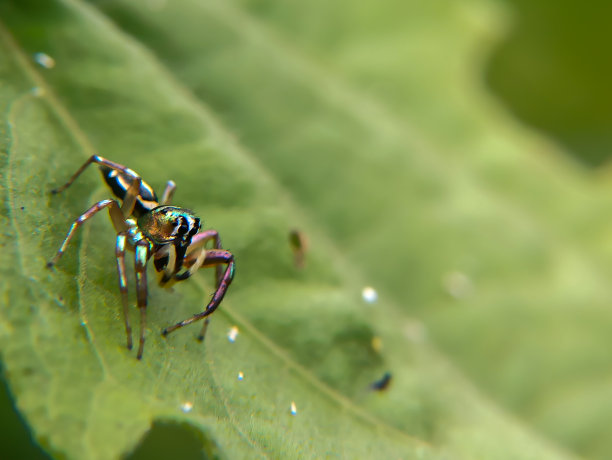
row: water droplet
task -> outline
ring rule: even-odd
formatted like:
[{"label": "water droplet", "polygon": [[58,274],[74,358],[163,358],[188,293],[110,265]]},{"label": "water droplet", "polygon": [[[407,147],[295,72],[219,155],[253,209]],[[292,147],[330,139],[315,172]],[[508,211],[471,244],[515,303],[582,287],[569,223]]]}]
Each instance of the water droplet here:
[{"label": "water droplet", "polygon": [[185,413],[190,413],[193,408],[193,403],[188,401],[185,401],[181,406],[181,410]]},{"label": "water droplet", "polygon": [[293,402],[292,400],[290,409],[291,415],[297,415],[297,409],[296,405],[294,401]]},{"label": "water droplet", "polygon": [[33,55],[35,61],[41,66],[48,69],[54,68],[56,63],[53,58],[45,53],[41,52],[38,52]]},{"label": "water droplet", "polygon": [[237,326],[233,326],[228,332],[227,336],[229,341],[232,343],[234,343],[239,333],[239,330]]},{"label": "water droplet", "polygon": [[377,301],[378,299],[378,293],[373,287],[367,286],[363,288],[362,293],[363,300],[369,303],[373,303]]},{"label": "water droplet", "polygon": [[244,375],[242,371],[241,370],[238,374],[238,380],[241,381],[244,379]]},{"label": "water droplet", "polygon": [[465,273],[458,271],[453,271],[448,273],[444,276],[442,281],[445,288],[452,297],[458,299],[464,298],[470,295],[473,290],[473,284],[470,278]]}]

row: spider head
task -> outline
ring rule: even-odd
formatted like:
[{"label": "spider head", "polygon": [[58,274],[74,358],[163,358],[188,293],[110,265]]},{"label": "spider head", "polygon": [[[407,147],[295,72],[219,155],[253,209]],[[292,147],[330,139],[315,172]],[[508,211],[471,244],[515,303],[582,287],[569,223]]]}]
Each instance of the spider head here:
[{"label": "spider head", "polygon": [[177,250],[177,259],[182,262],[186,249],[191,243],[192,238],[199,230],[201,225],[200,220],[190,211],[183,208],[162,205],[155,208],[138,218],[137,224],[142,233],[155,244],[161,246],[169,244],[175,245]]}]

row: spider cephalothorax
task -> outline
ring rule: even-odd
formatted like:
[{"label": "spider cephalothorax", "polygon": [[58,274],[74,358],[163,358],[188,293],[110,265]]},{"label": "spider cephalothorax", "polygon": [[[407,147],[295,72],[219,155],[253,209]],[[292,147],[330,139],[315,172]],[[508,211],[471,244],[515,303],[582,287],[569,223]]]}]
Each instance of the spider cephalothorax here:
[{"label": "spider cephalothorax", "polygon": [[[175,263],[170,268],[173,273],[178,272],[182,266],[187,249],[192,244],[192,239],[198,232],[200,228],[200,220],[188,210],[182,208],[171,206],[163,205],[155,208],[139,217],[137,220],[138,227],[145,237],[155,244],[159,252],[171,251],[169,247],[162,250],[162,246],[169,245],[173,246],[175,253]],[[162,285],[170,280],[170,273],[167,271],[161,279]],[[167,269],[167,263],[162,268]],[[156,263],[156,267],[159,267],[159,263]],[[162,260],[161,257],[156,260]]]},{"label": "spider cephalothorax", "polygon": [[[137,357],[141,359],[144,347],[144,334],[146,317],[147,295],[146,264],[152,256],[156,271],[160,273],[159,284],[165,286],[187,279],[201,267],[216,267],[216,290],[204,311],[163,330],[164,336],[177,329],[205,317],[204,325],[197,339],[203,340],[208,322],[208,316],[214,312],[222,300],[234,276],[234,259],[231,253],[222,249],[219,235],[214,229],[200,232],[201,222],[190,210],[168,205],[177,186],[169,180],[160,203],[152,188],[130,169],[94,154],[62,187],[52,191],[57,194],[70,186],[89,164],[97,163],[105,181],[122,204],[115,200],[101,200],[75,220],[56,255],[48,264],[50,268],[59,260],[78,227],[102,209],[108,208],[111,219],[117,232],[116,253],[120,289],[124,314],[128,349],[132,349],[132,336],[128,313],[127,284],[125,264],[125,254],[127,250],[134,251],[137,292],[137,304],[141,313],[140,342]],[[208,241],[213,241],[214,249],[204,248]],[[221,265],[226,265],[225,271]]]}]

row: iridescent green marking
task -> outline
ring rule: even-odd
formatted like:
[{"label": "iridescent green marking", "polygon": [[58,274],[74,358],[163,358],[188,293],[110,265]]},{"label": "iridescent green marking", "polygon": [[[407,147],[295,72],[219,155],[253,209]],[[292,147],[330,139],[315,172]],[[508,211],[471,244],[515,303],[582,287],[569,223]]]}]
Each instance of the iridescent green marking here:
[{"label": "iridescent green marking", "polygon": [[182,208],[171,206],[160,206],[153,209],[148,213],[138,218],[137,223],[138,226],[145,236],[157,244],[166,244],[185,237],[188,235],[194,236],[200,228],[200,219],[198,218],[189,211]]}]

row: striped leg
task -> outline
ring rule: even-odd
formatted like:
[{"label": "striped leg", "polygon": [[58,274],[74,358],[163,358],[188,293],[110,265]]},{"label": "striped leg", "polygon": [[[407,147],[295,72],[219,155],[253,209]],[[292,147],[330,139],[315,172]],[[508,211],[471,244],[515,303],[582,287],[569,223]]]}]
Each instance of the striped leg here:
[{"label": "striped leg", "polygon": [[[166,336],[170,333],[180,328],[211,315],[216,310],[223,298],[233,278],[235,269],[234,257],[230,252],[225,250],[212,249],[206,251],[206,255],[201,267],[208,267],[217,266],[221,264],[225,264],[226,268],[222,277],[212,298],[203,312],[196,314],[189,318],[163,330],[162,335]],[[208,323],[205,321],[201,332],[197,339],[203,340],[206,329]]]},{"label": "striped leg", "polygon": [[[159,285],[169,287],[173,285],[173,277],[176,264],[176,249],[174,245],[167,245],[167,262],[161,277],[159,281]],[[170,284],[167,283],[172,280]]]},{"label": "striped leg", "polygon": [[[199,257],[199,252],[203,249],[207,242],[212,240],[214,243],[214,249],[222,250],[222,248],[219,233],[215,230],[208,230],[199,233],[194,236],[190,245],[187,250],[184,265],[189,266],[189,276],[179,278],[179,276],[183,276],[184,274],[177,276],[177,280],[186,279],[199,269],[204,260],[200,261],[200,265],[197,265]],[[221,264],[216,265],[216,286],[219,285],[223,276],[223,268]],[[189,265],[193,259],[193,266]],[[199,250],[197,254],[195,252]]]},{"label": "striped leg", "polygon": [[[175,279],[178,281],[187,279],[200,268],[202,267],[206,259],[207,251],[202,244],[200,248],[198,248],[192,252],[189,258],[186,257],[186,261],[185,263],[189,268],[185,272],[175,276]],[[205,336],[208,325],[210,321],[208,317],[206,317],[203,324],[200,334],[198,336],[198,340],[203,341]],[[222,277],[216,277],[215,282],[216,289],[220,285]],[[221,263],[216,266],[217,271],[222,270]]]},{"label": "striped leg", "polygon": [[117,235],[116,246],[116,254],[119,283],[119,287],[122,299],[123,311],[127,340],[127,347],[130,351],[133,345],[132,340],[132,329],[129,321],[128,306],[128,295],[126,274],[125,259],[127,236],[125,232],[122,232]]},{"label": "striped leg", "polygon": [[[92,155],[77,171],[65,184],[51,191],[52,194],[56,194],[61,192],[68,188],[85,169],[92,163],[96,163],[109,168],[120,172],[132,178],[134,182],[138,180],[140,182],[140,176],[130,169],[120,164],[111,161],[97,155]],[[140,186],[138,186],[138,190]]]},{"label": "striped leg", "polygon": [[118,202],[114,200],[102,200],[94,205],[74,221],[65,238],[60,248],[52,259],[47,263],[47,267],[50,268],[54,266],[63,254],[76,231],[81,225],[100,211],[106,208],[109,208],[109,215],[117,232],[124,232],[128,230],[128,226],[125,221]]},{"label": "striped leg", "polygon": [[146,266],[149,256],[149,247],[148,242],[137,243],[135,250],[135,266],[137,293],[137,303],[140,313],[140,335],[139,346],[137,355],[137,359],[142,359],[145,339],[146,318],[147,296],[147,287]]},{"label": "striped leg", "polygon": [[171,203],[174,193],[176,189],[176,185],[173,180],[169,180],[167,183],[166,187],[162,196],[162,199],[160,203],[162,205],[168,205]]},{"label": "striped leg", "polygon": [[[221,249],[221,243],[219,235],[216,230],[209,230],[196,234],[192,240],[192,244],[189,246],[185,260],[184,265],[188,267],[188,271],[176,276],[177,281],[187,279],[201,267],[206,259],[206,250],[204,247],[207,242],[213,240],[215,249]],[[223,269],[222,264],[216,264],[216,273],[215,284],[216,288],[219,286],[223,277]],[[206,316],[200,333],[197,340],[203,341],[210,321]]]}]

